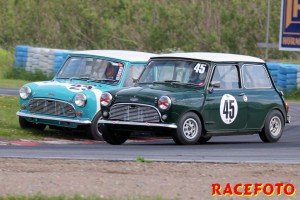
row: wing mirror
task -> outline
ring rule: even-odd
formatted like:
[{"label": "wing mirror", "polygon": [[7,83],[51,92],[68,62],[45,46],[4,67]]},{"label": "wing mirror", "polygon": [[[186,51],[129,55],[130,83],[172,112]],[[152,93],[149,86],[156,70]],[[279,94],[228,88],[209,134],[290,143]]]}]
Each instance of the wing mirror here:
[{"label": "wing mirror", "polygon": [[213,92],[214,88],[220,88],[220,81],[213,81],[211,82],[210,82],[208,90],[211,94]]}]

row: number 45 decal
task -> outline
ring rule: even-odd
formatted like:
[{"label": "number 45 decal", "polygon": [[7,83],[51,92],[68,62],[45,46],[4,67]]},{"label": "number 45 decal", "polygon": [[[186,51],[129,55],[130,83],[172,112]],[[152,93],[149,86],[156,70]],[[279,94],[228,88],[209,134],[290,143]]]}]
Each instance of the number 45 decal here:
[{"label": "number 45 decal", "polygon": [[198,63],[194,68],[194,70],[196,73],[200,73],[200,74],[204,73],[207,65],[205,64]]},{"label": "number 45 decal", "polygon": [[238,111],[238,105],[236,100],[232,95],[228,94],[224,94],[221,100],[220,105],[220,115],[223,122],[227,124],[231,124],[235,119],[237,115]]}]

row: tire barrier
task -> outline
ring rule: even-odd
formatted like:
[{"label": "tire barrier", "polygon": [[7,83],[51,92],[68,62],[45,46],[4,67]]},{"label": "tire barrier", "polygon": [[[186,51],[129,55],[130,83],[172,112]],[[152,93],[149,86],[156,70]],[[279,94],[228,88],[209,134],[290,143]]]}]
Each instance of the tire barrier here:
[{"label": "tire barrier", "polygon": [[27,71],[34,72],[38,70],[42,71],[45,74],[50,76],[51,75],[55,74],[60,68],[64,62],[66,58],[72,51],[70,50],[55,49],[43,48],[34,47],[22,45],[18,45],[15,49],[15,66],[18,68],[22,68],[26,70]]},{"label": "tire barrier", "polygon": [[277,87],[281,90],[282,90],[286,92],[290,92],[296,89],[300,89],[300,65],[281,63],[275,63],[267,62],[267,66],[274,81]]}]

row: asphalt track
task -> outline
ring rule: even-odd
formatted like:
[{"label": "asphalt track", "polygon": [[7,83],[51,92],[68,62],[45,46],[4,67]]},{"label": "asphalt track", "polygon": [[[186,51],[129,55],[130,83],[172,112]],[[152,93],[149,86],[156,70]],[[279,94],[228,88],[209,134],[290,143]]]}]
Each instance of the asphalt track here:
[{"label": "asphalt track", "polygon": [[[215,137],[210,140],[207,144],[184,146],[175,145],[172,139],[163,139],[149,138],[148,140],[134,139],[130,140],[122,145],[110,145],[103,142],[98,142],[85,140],[77,141],[60,140],[52,141],[31,141],[21,140],[13,141],[0,139],[0,158],[27,158],[50,159],[82,159],[97,160],[120,161],[135,161],[138,157],[142,157],[146,160],[161,161],[184,162],[213,162],[236,163],[281,163],[300,164],[300,103],[290,103],[290,114],[292,117],[292,123],[286,125],[283,136],[278,143],[262,143],[258,135]],[[7,94],[3,88],[0,88],[0,93],[4,92],[7,95],[16,95],[14,94]],[[13,91],[8,89],[10,93]]]}]

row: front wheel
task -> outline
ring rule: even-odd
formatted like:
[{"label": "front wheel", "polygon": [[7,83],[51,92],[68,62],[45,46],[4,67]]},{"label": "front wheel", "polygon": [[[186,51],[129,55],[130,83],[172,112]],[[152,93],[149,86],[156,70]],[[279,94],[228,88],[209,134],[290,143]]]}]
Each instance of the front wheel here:
[{"label": "front wheel", "polygon": [[281,138],[284,126],[284,122],[282,114],[277,110],[274,110],[270,112],[267,117],[263,128],[261,132],[259,132],[259,135],[262,141],[268,143],[272,143],[276,142]]},{"label": "front wheel", "polygon": [[100,111],[95,115],[94,119],[93,119],[91,124],[86,127],[86,130],[90,138],[96,140],[100,141],[103,140],[102,134],[99,130],[99,126],[98,122],[102,117],[102,115]]},{"label": "front wheel", "polygon": [[172,136],[173,139],[176,144],[187,145],[189,145],[196,144],[201,136],[202,130],[202,126],[201,122],[199,118],[195,113],[191,112],[188,112],[184,114],[180,119],[177,126],[177,129],[173,131]]},{"label": "front wheel", "polygon": [[122,144],[127,141],[130,136],[131,133],[126,131],[118,131],[110,130],[108,126],[103,124],[100,126],[100,130],[102,134],[103,139],[108,143],[114,145],[118,145]]}]

